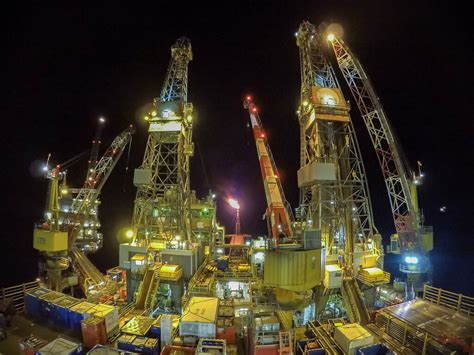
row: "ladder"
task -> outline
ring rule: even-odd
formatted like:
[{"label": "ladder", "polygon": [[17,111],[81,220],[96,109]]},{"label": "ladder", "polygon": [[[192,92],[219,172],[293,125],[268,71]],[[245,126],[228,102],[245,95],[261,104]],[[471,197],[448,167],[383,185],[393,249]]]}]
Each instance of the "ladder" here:
[{"label": "ladder", "polygon": [[146,310],[151,308],[154,307],[156,300],[156,293],[157,293],[160,282],[159,273],[159,268],[155,268],[150,285],[148,291],[144,305],[144,309]]},{"label": "ladder", "polygon": [[291,331],[280,331],[279,334],[279,354],[284,354],[293,355],[293,351],[292,340]]}]

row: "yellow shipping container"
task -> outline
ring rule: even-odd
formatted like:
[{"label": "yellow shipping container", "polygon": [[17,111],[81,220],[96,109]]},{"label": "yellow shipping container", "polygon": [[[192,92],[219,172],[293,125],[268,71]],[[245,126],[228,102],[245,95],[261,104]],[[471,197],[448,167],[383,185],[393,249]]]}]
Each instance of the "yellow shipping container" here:
[{"label": "yellow shipping container", "polygon": [[92,315],[97,317],[101,317],[105,319],[106,331],[109,338],[114,332],[118,330],[119,324],[119,320],[118,309],[113,306],[102,304],[98,304],[88,312]]}]

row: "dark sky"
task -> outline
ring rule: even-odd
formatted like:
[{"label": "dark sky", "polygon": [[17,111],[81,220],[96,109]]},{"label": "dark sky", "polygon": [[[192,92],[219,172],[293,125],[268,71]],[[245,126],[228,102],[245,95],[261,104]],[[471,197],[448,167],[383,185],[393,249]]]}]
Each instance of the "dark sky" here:
[{"label": "dark sky", "polygon": [[[45,2],[4,12],[5,40],[3,45],[2,106],[4,159],[2,205],[4,224],[1,234],[2,274],[0,286],[35,278],[35,253],[31,248],[33,222],[42,216],[47,183],[37,175],[40,164],[51,151],[54,162],[62,162],[90,147],[97,117],[104,114],[108,121],[103,140],[106,144],[131,122],[137,125],[129,166],[133,168],[139,165],[144,149],[146,125],[136,117],[137,110],[159,94],[170,55],[170,47],[178,37],[185,35],[191,39],[194,57],[189,67],[189,98],[196,110],[194,137],[196,153],[192,163],[192,185],[202,197],[210,188],[221,195],[232,194],[242,200],[242,228],[249,233],[265,233],[265,224],[260,220],[266,206],[253,140],[246,125],[248,118],[240,103],[244,94],[252,93],[261,108],[261,115],[290,203],[297,205],[296,171],[298,167],[299,136],[295,112],[299,95],[299,59],[294,34],[301,21],[340,23],[344,29],[344,38],[361,60],[371,78],[402,143],[409,161],[415,166],[417,160],[422,161],[426,179],[420,190],[420,199],[428,224],[435,227],[435,250],[433,257],[436,285],[456,291],[473,294],[473,236],[471,179],[473,171],[472,79],[472,19],[468,11],[453,2],[329,1],[275,2],[239,1],[232,7],[223,1],[219,6],[206,6],[202,3],[125,7],[116,3],[90,8],[74,8],[70,4],[49,8]],[[125,174],[126,156],[114,171],[103,191],[101,213],[106,246],[93,258],[102,269],[118,264],[116,230],[130,223],[134,193],[131,173]],[[353,117],[367,169],[376,223],[386,240],[393,231],[388,199],[375,156],[360,118],[353,109]],[[79,184],[85,173],[86,162],[82,161],[69,173],[70,181]],[[231,230],[233,213],[220,201],[219,219]],[[445,214],[438,211],[441,206],[447,206]]]}]

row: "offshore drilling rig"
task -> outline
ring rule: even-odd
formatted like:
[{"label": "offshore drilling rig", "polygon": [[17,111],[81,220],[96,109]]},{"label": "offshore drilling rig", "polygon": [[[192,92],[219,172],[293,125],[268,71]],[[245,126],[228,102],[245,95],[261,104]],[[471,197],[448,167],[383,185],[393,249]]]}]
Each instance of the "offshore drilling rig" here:
[{"label": "offshore drilling rig", "polygon": [[[74,190],[66,186],[66,168],[75,158],[52,169],[46,169],[50,184],[46,218],[34,231],[34,247],[42,252],[47,277],[41,288],[37,282],[3,290],[3,298],[14,292],[25,293],[24,302],[17,305],[18,309],[26,308],[27,316],[81,340],[91,355],[103,351],[105,346],[141,353],[162,354],[384,354],[393,352],[407,354],[437,354],[473,352],[474,298],[431,287],[429,252],[433,247],[433,228],[425,226],[418,205],[416,188],[423,178],[410,169],[374,88],[359,61],[342,39],[322,25],[317,27],[304,20],[295,35],[300,58],[301,86],[297,111],[300,141],[300,166],[297,172],[300,205],[293,209],[287,200],[257,106],[251,96],[245,96],[243,104],[249,115],[267,202],[265,213],[268,229],[268,236],[255,236],[241,233],[238,200],[227,199],[237,214],[236,231],[229,236],[217,222],[215,194],[200,199],[190,187],[190,159],[193,155],[193,106],[188,100],[188,65],[192,58],[191,41],[181,37],[171,48],[171,57],[160,95],[152,103],[143,118],[147,122],[148,138],[142,163],[134,172],[133,183],[137,188],[131,226],[123,235],[128,239],[120,245],[119,265],[103,275],[85,255],[102,245],[97,214],[101,189],[131,138],[132,129],[128,128],[115,139],[102,158],[98,159],[101,125],[96,133],[84,187]],[[350,104],[344,96],[335,69],[339,70],[346,83],[370,137],[382,171],[392,211],[396,234],[391,235],[387,251],[400,255],[399,271],[407,277],[398,281],[384,269],[384,249],[374,221],[367,178],[355,131]],[[67,296],[59,292],[78,282],[87,300]],[[31,338],[18,340],[26,348],[40,347]],[[45,346],[52,349],[60,339]],[[329,57],[331,47],[336,59]]]}]

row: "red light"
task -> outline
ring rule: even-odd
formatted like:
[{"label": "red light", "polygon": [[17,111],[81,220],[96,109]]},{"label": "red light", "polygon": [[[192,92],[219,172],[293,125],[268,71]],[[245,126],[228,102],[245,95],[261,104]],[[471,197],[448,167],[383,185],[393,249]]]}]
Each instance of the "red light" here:
[{"label": "red light", "polygon": [[252,110],[252,112],[257,112],[257,108],[255,107],[253,107]]},{"label": "red light", "polygon": [[265,138],[265,134],[263,133],[261,133],[260,136],[261,138]]},{"label": "red light", "polygon": [[249,94],[246,98],[247,101],[250,101],[251,100],[251,96]]}]

